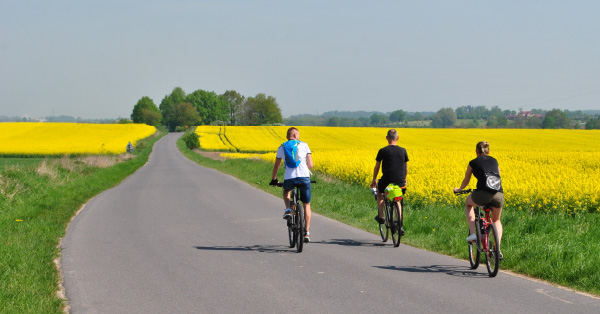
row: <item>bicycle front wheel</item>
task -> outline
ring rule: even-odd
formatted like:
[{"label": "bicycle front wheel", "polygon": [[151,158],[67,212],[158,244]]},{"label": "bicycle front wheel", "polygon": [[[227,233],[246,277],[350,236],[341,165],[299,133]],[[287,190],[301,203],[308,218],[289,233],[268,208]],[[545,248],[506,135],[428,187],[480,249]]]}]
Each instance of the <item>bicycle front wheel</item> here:
[{"label": "bicycle front wheel", "polygon": [[303,248],[304,241],[305,235],[305,213],[302,202],[298,202],[296,205],[296,226],[295,231],[297,235],[295,238],[296,238],[296,252],[298,253],[302,252]]},{"label": "bicycle front wheel", "polygon": [[390,222],[391,234],[393,242],[394,247],[398,247],[400,244],[401,235],[400,233],[400,229],[402,226],[402,216],[401,216],[398,204],[394,201],[391,205],[390,216]]},{"label": "bicycle front wheel", "polygon": [[295,244],[296,239],[294,233],[293,221],[290,218],[287,223],[288,229],[289,247],[292,248],[296,245]]},{"label": "bicycle front wheel", "polygon": [[387,204],[385,204],[384,213],[385,217],[383,223],[379,223],[379,229],[381,237],[383,242],[387,242],[389,234],[389,229],[388,225],[389,213],[388,215],[389,209]]},{"label": "bicycle front wheel", "polygon": [[499,268],[499,246],[497,240],[497,230],[494,224],[490,224],[487,228],[487,250],[485,251],[487,270],[488,268],[488,273],[490,277],[494,277],[497,275]]},{"label": "bicycle front wheel", "polygon": [[[475,223],[476,236],[477,238],[475,242],[473,243],[468,243],[469,258],[471,269],[477,269],[479,265],[480,261],[481,236],[480,229],[480,224],[479,220],[476,220]],[[470,231],[468,231],[468,235],[470,235]]]}]

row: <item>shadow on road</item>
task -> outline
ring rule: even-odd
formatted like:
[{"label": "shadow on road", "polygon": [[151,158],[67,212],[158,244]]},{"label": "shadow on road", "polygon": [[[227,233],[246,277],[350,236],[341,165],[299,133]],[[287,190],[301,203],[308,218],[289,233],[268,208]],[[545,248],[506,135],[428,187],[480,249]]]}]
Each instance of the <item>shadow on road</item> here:
[{"label": "shadow on road", "polygon": [[391,270],[408,272],[417,273],[444,273],[448,275],[461,277],[480,278],[489,278],[487,272],[478,272],[470,269],[466,269],[462,266],[450,265],[433,265],[429,266],[406,266],[402,267],[392,266],[372,266],[377,268]]},{"label": "shadow on road", "polygon": [[316,241],[311,241],[311,244],[329,244],[345,246],[367,246],[365,247],[372,246],[376,247],[381,246],[387,246],[392,247],[391,242],[387,243],[386,243],[379,241],[363,240],[359,241],[352,239],[330,239],[332,240]]},{"label": "shadow on road", "polygon": [[259,245],[254,245],[252,246],[196,246],[195,248],[199,250],[227,251],[248,251],[268,253],[276,253],[295,252],[295,249],[290,249],[286,247],[284,248],[280,245],[273,245],[269,246]]}]

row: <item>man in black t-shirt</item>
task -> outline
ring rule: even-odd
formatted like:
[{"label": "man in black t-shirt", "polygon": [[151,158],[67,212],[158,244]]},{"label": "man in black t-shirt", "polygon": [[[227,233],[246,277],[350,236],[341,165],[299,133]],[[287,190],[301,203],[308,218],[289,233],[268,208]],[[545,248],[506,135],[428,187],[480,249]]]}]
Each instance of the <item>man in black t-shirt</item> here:
[{"label": "man in black t-shirt", "polygon": [[[373,175],[373,180],[371,184],[371,188],[377,187],[377,197],[379,214],[374,219],[379,223],[384,223],[383,212],[384,207],[383,194],[387,186],[392,183],[397,185],[402,188],[403,195],[406,189],[406,181],[408,156],[406,150],[402,147],[396,145],[399,138],[397,131],[394,129],[390,129],[387,134],[386,138],[389,145],[379,150],[376,159],[376,163]],[[382,176],[377,183],[377,177],[381,166]],[[400,215],[402,211],[401,204],[399,202]],[[400,234],[404,235],[404,230],[401,228]]]}]

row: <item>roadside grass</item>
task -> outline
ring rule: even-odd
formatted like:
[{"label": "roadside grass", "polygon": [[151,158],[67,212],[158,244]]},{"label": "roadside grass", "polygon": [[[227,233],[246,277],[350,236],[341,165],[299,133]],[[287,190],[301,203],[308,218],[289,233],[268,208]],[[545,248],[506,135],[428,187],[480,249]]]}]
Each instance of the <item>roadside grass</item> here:
[{"label": "roadside grass", "polygon": [[[541,214],[511,210],[509,203],[502,213],[504,232],[501,245],[504,258],[500,265],[501,270],[508,270],[595,295],[600,297],[600,259],[597,258],[600,251],[600,215],[585,213],[574,217],[558,214]],[[401,239],[402,243],[466,260],[468,256],[465,239],[468,234],[463,208],[437,207],[425,207],[410,203],[410,187],[407,192],[405,210],[405,225],[406,235]],[[318,181],[313,186],[313,198],[311,204],[314,212],[375,234],[379,234],[378,227],[373,218],[376,213],[376,204],[370,191],[364,187],[335,180],[320,173],[315,173],[313,178]],[[184,155],[197,163],[234,176],[277,197],[281,197],[281,190],[268,185],[271,176],[273,164],[259,160],[237,159],[217,160],[201,156],[198,152],[187,149],[181,138],[176,145]],[[482,264],[477,271],[487,273],[483,259]],[[281,208],[273,208],[273,215],[280,215]],[[278,178],[284,177],[281,169]],[[318,219],[313,222],[318,225]]]},{"label": "roadside grass", "polygon": [[94,196],[116,185],[146,163],[154,142],[165,133],[158,133],[149,138],[139,142],[135,153],[109,156],[74,156],[39,158],[0,158],[0,313],[63,313],[65,301],[58,295],[60,276],[54,261],[60,256],[59,240],[64,236],[68,224],[77,211]]}]

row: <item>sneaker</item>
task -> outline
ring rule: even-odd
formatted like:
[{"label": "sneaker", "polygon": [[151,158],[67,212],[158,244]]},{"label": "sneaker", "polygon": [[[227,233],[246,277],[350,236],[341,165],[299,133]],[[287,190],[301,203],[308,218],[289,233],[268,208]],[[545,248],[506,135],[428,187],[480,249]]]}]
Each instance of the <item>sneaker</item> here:
[{"label": "sneaker", "polygon": [[304,239],[304,243],[309,243],[310,241],[310,236],[309,238],[310,233],[308,232],[306,232],[305,235]]},{"label": "sneaker", "polygon": [[474,233],[472,234],[466,238],[466,241],[470,243],[475,242],[476,240],[476,234]]},{"label": "sneaker", "polygon": [[501,251],[499,251],[499,257],[498,255],[499,259],[499,260],[503,260],[503,255]]},{"label": "sneaker", "polygon": [[292,218],[291,214],[291,212],[292,214],[291,209],[289,209],[289,208],[285,210],[283,217],[283,219],[290,220]]},{"label": "sneaker", "polygon": [[403,228],[401,226],[399,233],[400,236],[404,236],[405,234],[405,232]]},{"label": "sneaker", "polygon": [[375,219],[379,224],[383,224],[385,223],[385,219],[381,218],[378,214],[377,216],[376,214]]}]

